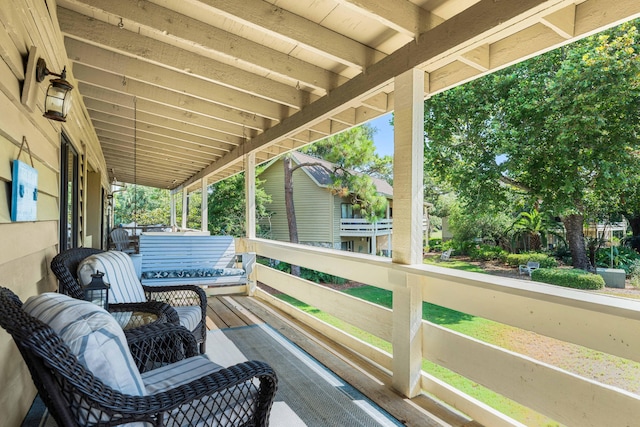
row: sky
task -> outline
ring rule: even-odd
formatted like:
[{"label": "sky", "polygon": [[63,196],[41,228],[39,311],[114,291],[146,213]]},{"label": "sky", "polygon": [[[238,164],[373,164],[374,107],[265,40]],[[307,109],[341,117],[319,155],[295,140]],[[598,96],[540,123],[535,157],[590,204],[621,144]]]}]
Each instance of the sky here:
[{"label": "sky", "polygon": [[367,123],[378,130],[374,134],[373,139],[376,147],[376,151],[380,156],[387,155],[393,156],[393,143],[394,139],[393,132],[393,126],[389,124],[392,117],[392,113],[388,113],[373,120]]}]

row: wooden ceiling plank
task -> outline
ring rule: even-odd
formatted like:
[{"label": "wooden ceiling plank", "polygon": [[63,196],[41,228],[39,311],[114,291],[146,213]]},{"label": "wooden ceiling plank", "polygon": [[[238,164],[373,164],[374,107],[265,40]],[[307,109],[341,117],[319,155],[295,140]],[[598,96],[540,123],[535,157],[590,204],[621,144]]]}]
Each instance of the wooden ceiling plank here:
[{"label": "wooden ceiling plank", "polygon": [[110,121],[104,116],[92,117],[92,122],[97,129],[108,130],[133,136],[135,132],[139,138],[153,139],[157,138],[160,140],[173,141],[176,143],[184,143],[197,148],[206,147],[211,149],[213,154],[220,155],[230,151],[234,146],[225,146],[216,141],[211,140],[199,137],[186,137],[180,134],[170,134],[159,131],[159,128],[152,126],[138,126],[136,130],[128,124],[124,125],[118,122]]},{"label": "wooden ceiling plank", "polygon": [[414,38],[431,28],[433,26],[430,12],[407,0],[337,0],[338,3],[346,5],[398,32]]},{"label": "wooden ceiling plank", "polygon": [[[200,144],[208,146],[218,147],[228,152],[235,145],[222,145],[219,141],[203,136],[195,135],[178,131],[173,129],[166,128],[152,124],[137,121],[137,129],[145,131],[150,134],[164,136],[187,142]],[[100,112],[92,112],[91,120],[99,122],[112,124],[132,129],[136,126],[135,120]]]},{"label": "wooden ceiling plank", "polygon": [[[198,144],[194,144],[169,138],[146,133],[147,132],[137,131],[137,141],[147,141],[156,144],[162,144],[176,149],[180,149],[204,156],[210,156],[216,158],[224,154],[226,152],[218,147],[205,146]],[[95,121],[94,126],[96,129],[96,134],[100,137],[108,136],[114,138],[130,138],[132,142],[135,134],[131,129],[120,127],[112,124],[108,124]]]},{"label": "wooden ceiling plank", "polygon": [[74,75],[78,81],[112,91],[123,93],[134,96],[139,100],[144,99],[157,103],[175,107],[207,116],[243,127],[258,130],[266,129],[274,125],[273,121],[257,115],[224,107],[202,99],[172,91],[158,86],[154,86],[135,80],[126,79],[126,77],[116,75],[80,64],[74,64]]},{"label": "wooden ceiling plank", "polygon": [[388,95],[387,93],[382,92],[377,94],[362,101],[362,104],[372,109],[374,109],[382,113],[389,112]]},{"label": "wooden ceiling plank", "polygon": [[[176,153],[166,149],[160,149],[144,144],[138,144],[136,149],[137,153],[144,153],[155,157],[154,161],[158,161],[160,163],[175,161],[200,163],[202,168],[205,164],[205,160],[201,157],[190,157],[182,155],[175,155]],[[112,153],[116,151],[126,156],[132,156],[134,152],[133,144],[126,144],[118,141],[112,142],[112,139],[105,138],[101,143],[106,152]]]},{"label": "wooden ceiling plank", "polygon": [[321,25],[294,14],[265,1],[259,0],[244,0],[240,2],[236,0],[187,0],[196,3],[203,3],[228,19],[249,27],[253,29],[303,46],[317,55],[323,56],[339,63],[362,70],[384,57],[382,53],[326,28]]},{"label": "wooden ceiling plank", "polygon": [[[169,117],[175,119],[196,124],[203,123],[205,127],[212,128],[231,135],[242,137],[243,133],[243,127],[237,125],[215,119],[209,116],[202,115],[195,112],[166,105],[156,103],[152,101],[144,99],[138,99],[136,103],[138,111],[146,112],[152,114]],[[112,91],[85,83],[80,81],[78,87],[84,98],[91,98],[114,104],[133,108],[133,96],[117,92]],[[249,131],[245,129],[245,134]]]},{"label": "wooden ceiling plank", "polygon": [[574,37],[576,12],[577,6],[572,4],[558,11],[543,17],[541,20],[542,23],[552,29],[562,37],[566,39]]},{"label": "wooden ceiling plank", "polygon": [[297,81],[307,86],[326,91],[331,90],[343,83],[346,79],[332,72],[278,51],[209,25],[169,9],[147,2],[142,6],[129,0],[111,0],[107,2],[100,0],[62,0],[57,2],[61,7],[70,8],[85,15],[100,18],[104,14],[95,14],[96,10],[105,11],[109,23],[123,18],[123,29],[154,38],[177,47],[216,58],[222,62],[250,71],[257,68],[264,74],[272,73],[290,81],[293,87]]},{"label": "wooden ceiling plank", "polygon": [[490,62],[490,45],[485,44],[474,49],[464,53],[460,56],[459,60],[470,66],[475,68],[482,72],[488,71],[491,65]]},{"label": "wooden ceiling plank", "polygon": [[286,105],[296,108],[300,108],[308,102],[309,96],[308,92],[300,91],[295,88],[219,62],[147,37],[137,35],[129,31],[123,31],[116,27],[90,18],[70,10],[59,7],[58,12],[61,29],[66,36],[71,37],[90,40],[94,43],[122,52],[134,57],[166,66],[185,73],[198,75],[205,79]]},{"label": "wooden ceiling plank", "polygon": [[298,109],[289,107],[206,80],[187,74],[101,48],[70,37],[65,37],[65,47],[69,57],[73,62],[89,66],[149,84],[181,92],[228,107],[251,113],[274,120],[279,120],[292,114]]},{"label": "wooden ceiling plank", "polygon": [[242,138],[219,132],[211,128],[207,128],[187,123],[184,119],[178,120],[164,116],[149,113],[145,111],[138,111],[135,113],[133,108],[120,105],[115,105],[101,100],[85,97],[84,102],[88,110],[92,115],[94,112],[111,115],[125,119],[133,120],[135,118],[139,124],[146,124],[158,127],[164,129],[168,132],[174,131],[190,135],[200,136],[224,143],[236,146],[242,142]]}]

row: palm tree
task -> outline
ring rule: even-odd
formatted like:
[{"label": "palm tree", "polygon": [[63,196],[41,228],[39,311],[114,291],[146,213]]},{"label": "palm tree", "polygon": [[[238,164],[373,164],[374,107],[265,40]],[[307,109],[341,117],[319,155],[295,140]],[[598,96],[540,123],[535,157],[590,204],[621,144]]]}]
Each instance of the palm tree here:
[{"label": "palm tree", "polygon": [[533,208],[528,212],[521,212],[510,228],[518,235],[528,237],[529,245],[529,249],[533,251],[538,251],[546,244],[547,234],[556,234],[552,231],[559,228],[558,222],[554,220],[547,213],[540,213],[537,209]]}]

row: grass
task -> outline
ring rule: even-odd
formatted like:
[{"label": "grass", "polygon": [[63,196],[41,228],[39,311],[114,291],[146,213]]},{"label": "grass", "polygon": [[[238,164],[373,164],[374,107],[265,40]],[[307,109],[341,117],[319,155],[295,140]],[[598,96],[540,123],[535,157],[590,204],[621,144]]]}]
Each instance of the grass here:
[{"label": "grass", "polygon": [[[553,427],[560,425],[535,412],[447,369],[423,359],[423,370],[448,383],[465,393],[493,407],[503,413],[526,424]],[[503,346],[508,344],[507,333],[510,327],[485,319],[473,316],[428,303],[423,303],[423,319],[427,320],[480,340]],[[392,344],[340,320],[324,312],[286,295],[278,295],[279,298],[316,317],[384,351],[392,353]],[[392,292],[371,286],[363,286],[342,291],[350,295],[388,308],[392,308]]]},{"label": "grass", "polygon": [[424,263],[427,264],[436,265],[442,267],[472,272],[482,273],[486,273],[482,268],[476,265],[466,262],[457,260],[452,258],[446,261],[441,261],[439,256],[429,256],[424,259]]},{"label": "grass", "polygon": [[[510,350],[515,350],[510,338],[520,330],[513,327],[428,303],[423,303],[423,319],[477,339]],[[472,381],[434,363],[423,360],[423,370],[492,407],[510,417],[527,425],[553,427],[560,426],[557,422],[519,404]],[[280,298],[340,329],[387,352],[392,353],[391,344],[319,310],[305,304],[290,297],[281,295]],[[370,286],[363,286],[344,290],[343,292],[353,296],[388,308],[392,308],[392,292]],[[623,368],[627,364],[639,365],[637,363],[581,347],[577,351],[582,360],[601,360],[606,365]],[[482,268],[470,263],[453,259],[441,262],[438,255],[424,259],[425,263],[453,269],[482,273],[486,273]],[[593,378],[593,365],[561,367],[584,376]],[[638,378],[629,378],[630,382],[640,381]],[[620,293],[619,296],[630,297],[630,295]],[[609,291],[609,295],[615,294]]]}]

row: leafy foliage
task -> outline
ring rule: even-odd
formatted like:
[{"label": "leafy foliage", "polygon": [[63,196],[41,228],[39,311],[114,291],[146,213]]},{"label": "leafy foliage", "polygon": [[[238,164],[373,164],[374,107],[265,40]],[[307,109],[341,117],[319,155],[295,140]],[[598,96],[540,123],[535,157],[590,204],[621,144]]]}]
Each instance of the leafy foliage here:
[{"label": "leafy foliage", "polygon": [[544,268],[540,268],[533,271],[531,277],[535,281],[552,284],[564,287],[579,289],[588,289],[593,290],[602,289],[605,285],[604,279],[599,275],[590,273],[579,269],[566,269]]},{"label": "leafy foliage", "polygon": [[528,212],[520,212],[517,218],[511,226],[511,228],[518,236],[527,236],[529,239],[530,250],[535,251],[541,250],[543,246],[546,246],[547,238],[548,234],[558,234],[563,227],[552,218],[550,214],[546,212],[542,213],[536,209],[532,209]]},{"label": "leafy foliage", "polygon": [[483,244],[476,247],[471,247],[469,250],[469,256],[471,260],[479,261],[504,260],[508,253],[504,250],[497,246],[487,245]]},{"label": "leafy foliage", "polygon": [[130,185],[123,191],[114,192],[114,224],[119,225],[134,222],[143,225],[163,224],[168,225],[170,221],[170,197],[169,190],[142,186],[140,185]]},{"label": "leafy foliage", "polygon": [[453,186],[468,206],[478,207],[487,206],[508,209],[510,195],[515,193],[528,200],[530,206],[540,202],[543,207],[564,219],[571,217],[571,227],[567,226],[568,238],[575,265],[588,265],[585,249],[575,246],[583,244],[582,227],[577,224],[582,218],[615,211],[634,200],[640,208],[640,197],[637,193],[640,139],[640,61],[638,56],[640,42],[635,22],[624,24],[603,34],[590,37],[432,97],[425,102],[425,174]]},{"label": "leafy foliage", "polygon": [[558,263],[555,259],[545,254],[541,253],[523,253],[519,254],[510,254],[506,257],[505,261],[509,266],[516,267],[520,265],[526,265],[528,261],[535,262],[539,262],[541,268],[550,268],[557,267]]},{"label": "leafy foliage", "polygon": [[392,165],[392,160],[390,156],[380,157],[376,155],[372,137],[375,130],[368,125],[362,125],[350,129],[311,145],[301,151],[315,157],[322,158],[336,166],[330,171],[332,180],[331,188],[333,193],[345,197],[349,197],[355,209],[359,210],[361,216],[372,222],[383,217],[387,206],[387,199],[378,193],[377,188],[371,177],[377,177],[391,181]]},{"label": "leafy foliage", "polygon": [[634,249],[619,246],[615,246],[611,248],[601,248],[596,253],[596,267],[624,269],[626,274],[630,273],[636,262],[640,261],[640,255]]},{"label": "leafy foliage", "polygon": [[[208,228],[211,233],[217,235],[230,235],[238,237],[246,235],[245,226],[245,215],[246,209],[244,179],[244,172],[233,176],[210,186],[208,200],[208,215],[209,219]],[[256,215],[258,219],[267,217],[269,214],[265,206],[271,201],[269,196],[262,187],[263,182],[256,176]],[[256,221],[257,233],[259,236],[260,230],[259,221]]]}]

